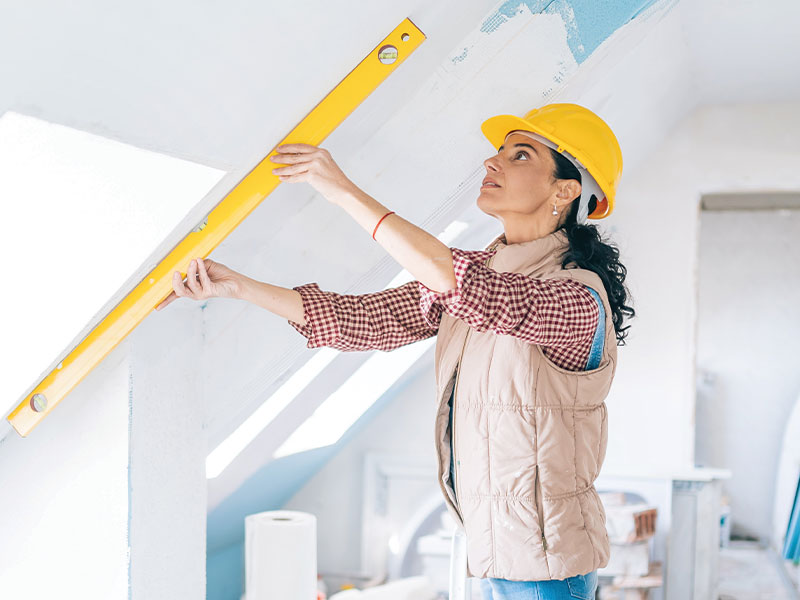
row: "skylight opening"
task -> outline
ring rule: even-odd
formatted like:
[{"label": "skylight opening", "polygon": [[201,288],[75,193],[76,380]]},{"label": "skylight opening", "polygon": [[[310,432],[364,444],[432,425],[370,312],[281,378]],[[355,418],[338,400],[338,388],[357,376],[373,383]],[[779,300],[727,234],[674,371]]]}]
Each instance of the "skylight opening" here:
[{"label": "skylight opening", "polygon": [[[402,347],[390,353],[376,353],[315,410],[312,414],[286,441],[275,453],[276,457],[335,443],[354,422],[397,380],[405,373],[433,342],[433,338]],[[207,478],[217,477],[277,416],[289,404],[340,354],[337,350],[323,348],[277,390],[239,427],[208,455],[206,466]],[[456,220],[449,224],[436,238],[448,246],[469,227],[467,223]],[[394,288],[414,279],[409,272],[403,268],[384,289]],[[369,368],[381,373],[380,377],[369,377]],[[342,398],[348,398],[347,394],[352,394],[346,402],[342,403]]]},{"label": "skylight opening", "polygon": [[0,239],[0,255],[6,257],[4,280],[13,283],[14,291],[0,295],[0,314],[5,315],[0,360],[7,368],[0,379],[0,408],[5,416],[78,344],[104,316],[103,309],[116,295],[206,194],[226,172],[10,111],[0,116],[0,190],[6,227]]}]

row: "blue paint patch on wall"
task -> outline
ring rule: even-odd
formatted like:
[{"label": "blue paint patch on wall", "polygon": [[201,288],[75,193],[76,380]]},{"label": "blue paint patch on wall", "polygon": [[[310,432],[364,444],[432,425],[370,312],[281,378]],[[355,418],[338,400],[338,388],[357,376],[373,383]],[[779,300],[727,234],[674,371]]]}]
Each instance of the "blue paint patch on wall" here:
[{"label": "blue paint patch on wall", "polygon": [[235,543],[207,557],[206,574],[207,578],[206,593],[207,600],[239,600],[244,591],[245,584],[244,579],[244,547],[242,543]]},{"label": "blue paint patch on wall", "polygon": [[480,31],[487,33],[491,33],[495,31],[504,23],[510,19],[524,12],[523,6],[527,7],[532,14],[538,14],[542,12],[556,0],[509,0],[504,3],[481,24]]},{"label": "blue paint patch on wall", "polygon": [[468,52],[468,48],[464,48],[464,50],[461,54],[457,56],[452,58],[452,61],[454,64],[462,61],[465,59]]},{"label": "blue paint patch on wall", "polygon": [[482,23],[480,30],[488,34],[493,33],[506,22],[517,15],[524,14],[525,7],[533,14],[558,14],[564,21],[567,32],[567,42],[577,63],[581,63],[608,37],[617,29],[657,2],[659,0],[617,0],[613,2],[599,2],[592,0],[509,0],[503,4]]},{"label": "blue paint patch on wall", "polygon": [[577,62],[581,63],[608,37],[617,29],[632,19],[643,10],[653,4],[657,0],[617,0],[612,3],[601,3],[594,0],[557,0],[548,7],[547,12],[558,12],[567,24],[568,44]]}]

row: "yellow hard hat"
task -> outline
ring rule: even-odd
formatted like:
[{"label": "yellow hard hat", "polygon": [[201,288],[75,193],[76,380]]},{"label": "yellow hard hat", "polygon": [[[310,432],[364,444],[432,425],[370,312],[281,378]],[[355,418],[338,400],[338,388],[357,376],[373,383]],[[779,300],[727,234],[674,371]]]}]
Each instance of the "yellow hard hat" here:
[{"label": "yellow hard hat", "polygon": [[588,219],[600,219],[610,215],[613,210],[616,189],[622,173],[622,154],[617,139],[608,125],[593,112],[582,106],[570,103],[553,103],[530,111],[522,118],[511,115],[501,115],[489,118],[481,124],[481,130],[496,149],[503,145],[508,134],[513,131],[528,131],[538,134],[537,138],[566,156],[580,169],[582,180],[582,191],[581,204],[587,207],[590,194],[595,193],[598,203]]}]

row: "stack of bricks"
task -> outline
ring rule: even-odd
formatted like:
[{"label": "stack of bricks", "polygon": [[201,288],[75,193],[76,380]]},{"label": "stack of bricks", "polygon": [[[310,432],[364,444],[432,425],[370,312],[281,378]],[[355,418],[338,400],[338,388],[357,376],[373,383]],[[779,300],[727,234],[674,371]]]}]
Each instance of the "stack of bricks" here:
[{"label": "stack of bricks", "polygon": [[597,597],[606,598],[620,597],[609,595],[621,591],[625,597],[646,598],[649,589],[662,586],[662,580],[659,563],[650,563],[650,542],[656,531],[657,507],[641,502],[626,502],[625,492],[608,492],[600,494],[606,514],[606,527],[608,531],[611,551],[608,565],[598,570],[598,575],[601,579],[601,588],[603,592]]}]

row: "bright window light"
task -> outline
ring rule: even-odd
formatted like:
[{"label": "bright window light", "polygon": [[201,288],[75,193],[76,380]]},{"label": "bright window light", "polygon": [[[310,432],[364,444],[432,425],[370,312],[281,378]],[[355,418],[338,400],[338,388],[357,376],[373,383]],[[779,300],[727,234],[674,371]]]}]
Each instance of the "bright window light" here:
[{"label": "bright window light", "polygon": [[377,352],[371,357],[341,386],[318,407],[314,412],[272,455],[276,458],[336,443],[355,421],[402,376],[435,341],[435,336],[421,341],[406,345],[390,352]]},{"label": "bright window light", "polygon": [[217,477],[244,449],[249,443],[259,435],[293,399],[303,391],[326,366],[335,359],[339,351],[328,348],[322,348],[304,365],[296,372],[228,437],[207,456],[206,465],[206,474],[209,479]]},{"label": "bright window light", "polygon": [[0,412],[5,415],[32,390],[87,333],[102,315],[103,308],[118,294],[132,274],[140,270],[156,247],[161,245],[226,172],[8,110],[0,116],[0,199],[3,211],[3,232],[0,236],[0,255],[6,258],[3,268],[4,291],[0,296],[0,313],[3,317],[0,362],[4,367],[0,383]]},{"label": "bright window light", "polygon": [[[208,455],[206,463],[207,479],[217,477],[277,416],[298,395],[340,354],[338,350],[323,348],[274,393],[227,438]],[[431,344],[432,340],[425,340],[397,350],[372,357],[331,396],[311,416],[276,452],[275,457],[280,451],[288,454],[301,451],[302,449],[286,452],[287,445],[294,438],[293,445],[299,438],[294,437],[298,431],[313,431],[320,426],[314,417],[330,402],[335,402],[336,395],[343,389],[373,360],[386,356],[404,366],[400,372],[388,371],[383,377],[390,383],[382,389],[374,384],[370,387],[371,399],[359,412],[355,412],[344,418],[340,415],[335,419],[343,429],[335,434],[334,444],[344,432],[395,381],[400,377]],[[464,221],[454,221],[436,238],[448,246],[469,226]],[[384,289],[397,287],[414,279],[404,268]],[[324,429],[331,430],[334,421],[329,421]],[[401,352],[412,347],[414,351]]]}]

